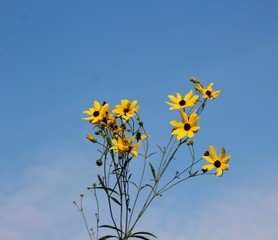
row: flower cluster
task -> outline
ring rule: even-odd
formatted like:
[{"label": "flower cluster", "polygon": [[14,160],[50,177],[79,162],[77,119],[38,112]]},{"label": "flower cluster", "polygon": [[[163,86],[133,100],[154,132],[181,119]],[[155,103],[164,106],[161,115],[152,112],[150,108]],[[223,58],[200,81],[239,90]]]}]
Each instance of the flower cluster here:
[{"label": "flower cluster", "polygon": [[[87,137],[91,142],[98,143],[97,136],[100,136],[108,142],[107,149],[112,151],[118,154],[122,157],[123,154],[130,154],[134,157],[138,156],[137,150],[141,144],[140,140],[146,139],[147,135],[141,133],[143,130],[142,126],[142,122],[137,114],[139,107],[136,100],[132,101],[126,99],[122,99],[120,104],[111,110],[108,103],[104,102],[103,101],[102,106],[98,101],[94,101],[93,107],[88,109],[82,112],[90,116],[83,118],[83,119],[88,121],[95,126],[96,130],[95,133],[95,137],[88,133]],[[137,129],[133,128],[135,122],[133,121],[137,121],[138,125]],[[134,116],[137,118],[134,120]],[[135,139],[136,143],[133,143]],[[104,142],[99,144],[105,144]]]},{"label": "flower cluster", "polygon": [[[176,94],[176,97],[172,95],[168,95],[168,98],[173,102],[165,102],[170,106],[170,110],[178,109],[183,121],[173,120],[169,123],[174,126],[172,133],[172,135],[177,135],[177,140],[181,140],[186,137],[185,142],[189,138],[193,138],[195,133],[200,129],[200,126],[197,126],[199,119],[199,114],[204,108],[207,99],[211,100],[216,98],[220,94],[221,90],[213,91],[213,87],[214,83],[209,83],[208,87],[204,87],[195,77],[190,79],[195,85],[196,95],[193,95],[193,91],[191,89],[184,97],[179,93]],[[216,176],[221,176],[224,170],[228,170],[228,166],[230,166],[226,163],[230,160],[230,156],[226,156],[226,153],[223,147],[219,158],[214,147],[211,145],[207,155],[202,157],[211,164],[202,167],[203,172],[216,168]],[[202,104],[197,110],[192,111],[196,106],[198,102]],[[204,101],[199,100],[201,94]]]},{"label": "flower cluster", "polygon": [[[201,128],[199,124],[200,115],[209,101],[217,98],[221,91],[219,90],[213,90],[214,83],[210,83],[206,88],[196,77],[189,80],[195,85],[193,90],[189,91],[183,95],[180,92],[175,95],[168,95],[170,110],[178,111],[179,119],[170,121],[171,126],[173,127],[166,147],[158,147],[161,151],[161,161],[153,163],[148,158],[155,153],[148,154],[148,135],[145,130],[143,122],[138,113],[140,108],[137,104],[137,100],[131,101],[127,99],[123,99],[120,104],[111,109],[108,103],[104,102],[101,105],[98,101],[94,101],[93,106],[82,113],[89,115],[83,120],[87,120],[93,125],[94,133],[88,133],[87,138],[90,142],[99,145],[100,156],[96,161],[96,166],[102,166],[102,175],[98,174],[98,182],[88,189],[93,191],[99,211],[99,207],[96,190],[103,190],[106,196],[112,223],[99,226],[99,212],[96,213],[97,219],[97,232],[91,233],[86,221],[85,222],[89,235],[91,239],[104,240],[110,238],[125,240],[132,238],[149,239],[148,237],[155,237],[153,234],[145,231],[134,232],[135,226],[150,204],[157,196],[161,196],[169,189],[189,178],[199,176],[206,174],[211,174],[211,170],[216,169],[215,176],[222,176],[224,170],[228,170],[230,157],[222,146],[222,152],[218,155],[214,146],[210,145],[208,150],[198,159],[195,157],[194,142],[192,140]],[[177,154],[177,152],[184,146],[189,148],[191,160],[187,161],[188,165],[177,170],[170,180],[165,175]],[[143,157],[141,178],[134,179],[131,168],[133,157]],[[98,230],[103,227],[115,232],[98,238]],[[152,177],[151,181],[145,179],[144,175],[148,165]],[[197,165],[204,160],[208,162],[201,167]],[[139,201],[143,202],[140,208],[136,205]],[[83,213],[82,200],[79,209]],[[141,194],[142,190],[146,193]]]}]

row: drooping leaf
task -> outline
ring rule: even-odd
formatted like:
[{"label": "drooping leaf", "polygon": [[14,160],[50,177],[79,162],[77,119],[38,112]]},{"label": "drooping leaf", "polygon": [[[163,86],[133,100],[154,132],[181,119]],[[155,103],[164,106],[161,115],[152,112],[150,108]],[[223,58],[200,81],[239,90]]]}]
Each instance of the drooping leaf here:
[{"label": "drooping leaf", "polygon": [[118,232],[122,233],[124,232],[120,229],[114,226],[108,225],[102,225],[98,227],[101,228],[110,228],[117,231]]},{"label": "drooping leaf", "polygon": [[139,235],[137,234],[149,235],[155,238],[157,238],[155,235],[149,232],[138,232],[131,234],[134,235]]},{"label": "drooping leaf", "polygon": [[101,240],[105,240],[111,238],[118,238],[116,236],[112,235],[108,235],[104,236],[98,239]]}]

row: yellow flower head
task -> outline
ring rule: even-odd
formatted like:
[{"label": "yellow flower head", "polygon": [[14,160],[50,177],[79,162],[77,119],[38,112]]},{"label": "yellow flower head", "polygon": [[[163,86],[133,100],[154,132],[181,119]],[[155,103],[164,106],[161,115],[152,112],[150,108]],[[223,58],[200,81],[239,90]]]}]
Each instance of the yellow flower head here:
[{"label": "yellow flower head", "polygon": [[198,84],[196,87],[196,90],[200,91],[203,95],[203,98],[210,99],[214,99],[219,95],[221,91],[220,90],[216,91],[213,92],[213,88],[212,87],[214,83],[210,83],[206,89],[202,84]]},{"label": "yellow flower head", "polygon": [[224,148],[222,146],[222,150],[219,156],[217,154],[215,148],[211,145],[210,144],[209,151],[208,150],[209,154],[208,156],[203,156],[204,159],[210,163],[211,164],[205,165],[201,169],[205,172],[213,169],[216,168],[216,176],[220,176],[223,174],[223,170],[228,170],[229,165],[227,163],[229,162],[230,156],[226,156],[226,152]]},{"label": "yellow flower head", "polygon": [[117,139],[113,139],[111,140],[114,145],[114,146],[111,147],[110,150],[114,150],[117,153],[122,154],[126,153],[130,153],[135,157],[139,156],[138,155],[138,151],[137,153],[136,151],[140,145],[140,142],[137,142],[133,147],[132,144],[134,137],[133,135],[130,139],[126,139],[126,135],[124,133],[123,137],[122,137],[118,135]]},{"label": "yellow flower head", "polygon": [[182,98],[181,94],[177,93],[177,97],[175,97],[172,95],[168,95],[169,99],[174,103],[165,102],[171,106],[169,110],[178,109],[189,107],[193,107],[196,103],[196,102],[199,97],[200,96],[196,95],[192,97],[193,92],[191,89],[190,92],[183,97],[185,98]]},{"label": "yellow flower head", "polygon": [[196,126],[198,122],[199,118],[197,115],[197,112],[195,111],[188,117],[186,113],[181,110],[179,110],[180,113],[182,118],[182,122],[176,120],[172,120],[170,123],[176,128],[172,131],[172,135],[176,134],[177,136],[177,140],[179,140],[186,136],[186,135],[190,138],[192,138],[194,135],[200,128],[199,126]]},{"label": "yellow flower head", "polygon": [[137,104],[137,100],[135,100],[131,102],[129,100],[126,99],[122,100],[121,101],[121,105],[116,105],[115,109],[111,111],[118,117],[122,117],[122,118],[127,121],[130,118],[134,116],[137,111],[138,111],[140,107],[135,105]]},{"label": "yellow flower head", "polygon": [[103,117],[104,117],[106,112],[108,108],[108,104],[106,102],[102,107],[98,101],[94,101],[94,107],[84,111],[82,112],[91,116],[82,119],[85,120],[89,120],[92,124],[96,124],[102,121]]}]

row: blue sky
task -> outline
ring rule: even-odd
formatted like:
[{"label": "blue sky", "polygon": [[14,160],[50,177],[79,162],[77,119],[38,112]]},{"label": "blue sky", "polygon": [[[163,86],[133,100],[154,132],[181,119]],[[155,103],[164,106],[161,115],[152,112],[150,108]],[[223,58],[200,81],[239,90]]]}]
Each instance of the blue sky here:
[{"label": "blue sky", "polygon": [[208,231],[215,240],[222,239],[278,239],[278,230],[272,223],[277,222],[278,179],[276,174],[277,164],[277,122],[278,118],[276,100],[278,68],[278,28],[278,1],[237,1],[168,1],[164,0],[138,1],[98,1],[92,0],[72,1],[37,1],[1,0],[0,5],[0,162],[0,238],[8,240],[35,239],[87,239],[81,217],[71,203],[95,178],[97,171],[94,161],[98,156],[96,150],[84,137],[91,127],[87,122],[81,120],[83,110],[89,108],[95,99],[100,101],[105,100],[114,105],[124,98],[137,99],[141,108],[140,112],[151,135],[151,145],[165,144],[170,130],[169,121],[173,118],[165,102],[168,94],[185,93],[192,87],[188,80],[193,75],[205,84],[215,81],[215,88],[223,90],[218,99],[209,105],[201,121],[202,130],[196,137],[200,154],[211,143],[219,149],[223,145],[232,156],[229,171],[221,178],[209,177],[194,179],[177,187],[156,202],[142,225],[152,230],[162,239],[208,239]]}]

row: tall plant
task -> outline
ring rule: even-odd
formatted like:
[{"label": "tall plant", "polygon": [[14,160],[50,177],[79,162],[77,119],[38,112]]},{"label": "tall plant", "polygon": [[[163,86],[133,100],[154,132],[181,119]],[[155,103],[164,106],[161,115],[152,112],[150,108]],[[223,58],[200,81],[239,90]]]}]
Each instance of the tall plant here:
[{"label": "tall plant", "polygon": [[[222,175],[224,170],[228,170],[228,162],[230,158],[223,147],[219,155],[214,146],[210,146],[199,159],[195,157],[193,137],[200,130],[199,121],[200,115],[204,110],[208,102],[218,97],[220,90],[213,91],[213,82],[206,87],[196,78],[189,79],[195,85],[194,89],[185,94],[168,95],[170,110],[177,111],[179,119],[170,121],[173,128],[166,146],[160,148],[160,160],[158,165],[149,160],[153,153],[149,153],[149,135],[139,114],[139,107],[136,100],[132,101],[124,99],[112,109],[107,102],[100,103],[95,100],[92,108],[83,112],[89,116],[83,119],[88,121],[93,125],[94,133],[87,134],[87,138],[98,147],[99,157],[96,161],[96,165],[102,168],[102,174],[97,175],[97,182],[87,189],[93,193],[97,207],[96,214],[96,228],[89,228],[83,209],[83,194],[79,204],[74,202],[78,209],[82,214],[89,237],[98,240],[113,239],[125,240],[133,238],[146,240],[156,236],[152,233],[144,231],[136,231],[135,227],[155,198],[180,183],[190,178],[208,174]],[[190,159],[185,166],[175,171],[170,179],[165,178],[166,172],[172,170],[169,168],[180,149],[187,147],[190,153]],[[134,165],[135,158],[142,158],[142,168],[135,172],[141,177],[134,177]],[[108,209],[110,220],[106,223],[101,218],[101,210],[104,208]],[[110,229],[109,234],[100,237],[100,228]],[[100,202],[98,197],[99,191],[103,192],[107,202]],[[201,167],[198,167],[202,160],[208,162]],[[209,172],[215,168],[216,172]]]}]

